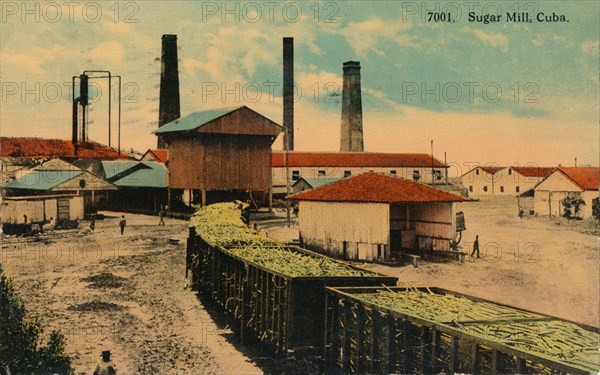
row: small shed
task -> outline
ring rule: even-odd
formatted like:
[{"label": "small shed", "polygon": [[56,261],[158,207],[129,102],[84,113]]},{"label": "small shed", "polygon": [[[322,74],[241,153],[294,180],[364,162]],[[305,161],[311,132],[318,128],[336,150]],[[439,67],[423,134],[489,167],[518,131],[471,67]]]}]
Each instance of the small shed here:
[{"label": "small shed", "polygon": [[560,167],[549,175],[534,188],[534,208],[536,215],[547,216],[561,216],[565,213],[561,202],[565,197],[570,196],[581,198],[584,203],[580,208],[579,217],[584,218],[592,217],[592,201],[600,195],[599,191],[600,185],[600,168],[594,167]]},{"label": "small shed", "polygon": [[340,178],[299,178],[292,186],[292,192],[295,193],[300,192],[306,190],[317,188],[329,184],[334,183],[340,180]]},{"label": "small shed", "polygon": [[271,165],[271,145],[278,135],[283,131],[283,127],[246,106],[197,112],[166,124],[152,133],[162,136],[168,151],[168,174],[169,188],[177,201],[183,202],[183,195],[187,192],[191,198],[203,204],[239,199],[265,202],[269,195],[271,183],[270,179]]},{"label": "small shed", "polygon": [[457,229],[455,203],[469,201],[466,198],[402,178],[374,173],[365,173],[314,189],[291,195],[287,199],[299,202],[299,219],[300,241],[303,246],[340,258],[354,260],[389,260],[393,257],[398,257],[403,253],[419,253],[425,250],[450,250],[450,244],[455,238]]},{"label": "small shed", "polygon": [[105,178],[119,188],[117,191],[110,194],[109,203],[112,209],[118,209],[131,210],[139,212],[150,212],[157,213],[167,202],[167,168],[163,163],[152,161],[102,161]]},{"label": "small shed", "polygon": [[73,194],[58,194],[52,195],[16,196],[3,198],[1,201],[1,221],[4,227],[3,231],[8,234],[19,231],[22,226],[37,224],[41,225],[55,219],[57,226],[66,228],[76,226],[77,222],[84,218],[84,206],[83,197]]}]

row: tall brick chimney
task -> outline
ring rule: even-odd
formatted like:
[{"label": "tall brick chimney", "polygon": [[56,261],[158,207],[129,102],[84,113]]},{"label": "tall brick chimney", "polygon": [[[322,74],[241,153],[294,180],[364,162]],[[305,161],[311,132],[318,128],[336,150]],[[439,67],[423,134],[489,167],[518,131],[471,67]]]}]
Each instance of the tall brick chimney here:
[{"label": "tall brick chimney", "polygon": [[348,61],[343,63],[343,81],[342,104],[341,139],[341,144],[340,151],[344,152],[353,151],[360,152],[364,151],[363,140],[362,111],[361,89],[360,80],[360,62],[352,61]]},{"label": "tall brick chimney", "polygon": [[[161,71],[159,109],[159,115],[158,126],[160,127],[180,117],[180,99],[179,88],[178,65],[177,40],[177,35],[162,35]],[[158,139],[158,148],[162,149],[166,147],[163,137],[159,134]]]},{"label": "tall brick chimney", "polygon": [[287,145],[287,150],[292,151],[294,150],[294,68],[294,55],[293,38],[289,37],[284,37],[283,40],[283,125],[286,129],[286,133],[284,135],[284,150]]}]

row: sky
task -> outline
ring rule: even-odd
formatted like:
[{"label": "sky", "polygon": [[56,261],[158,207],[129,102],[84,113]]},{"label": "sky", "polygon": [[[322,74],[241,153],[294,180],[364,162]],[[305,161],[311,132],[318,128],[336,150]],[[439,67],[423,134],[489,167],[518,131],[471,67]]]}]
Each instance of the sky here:
[{"label": "sky", "polygon": [[[574,165],[598,165],[600,144],[598,94],[600,9],[597,1],[503,1],[489,2],[467,1],[287,1],[228,1],[21,2],[1,0],[0,33],[0,135],[5,136],[71,139],[71,79],[85,70],[108,70],[122,77],[121,147],[141,151],[156,147],[156,137],[150,133],[157,127],[160,72],[161,34],[177,34],[182,116],[198,111],[246,105],[278,123],[282,124],[282,37],[294,37],[296,97],[295,110],[295,149],[306,151],[338,151],[340,142],[342,64],[350,60],[360,61],[365,152],[430,152],[432,139],[435,157],[455,165],[454,174],[467,171],[470,165]],[[108,144],[108,80],[96,78],[92,88],[93,104],[89,106],[89,139]],[[113,81],[111,146],[117,146],[117,87]],[[526,12],[534,22],[506,22],[507,14]],[[469,11],[475,16],[502,15],[499,22],[470,22]],[[552,22],[552,15],[564,15],[564,22]],[[282,143],[279,138],[272,148],[280,150]],[[543,22],[536,21],[539,13],[544,13]]]}]

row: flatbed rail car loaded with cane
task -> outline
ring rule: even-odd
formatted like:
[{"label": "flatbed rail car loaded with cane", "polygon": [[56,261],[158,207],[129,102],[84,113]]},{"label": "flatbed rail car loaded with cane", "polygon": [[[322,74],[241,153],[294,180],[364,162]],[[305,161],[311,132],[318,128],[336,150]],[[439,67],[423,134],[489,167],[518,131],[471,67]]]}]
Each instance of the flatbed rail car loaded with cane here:
[{"label": "flatbed rail car loaded with cane", "polygon": [[587,326],[438,288],[420,287],[370,287],[364,288],[327,288],[326,335],[324,348],[327,372],[333,374],[377,374],[400,373],[420,374],[439,373],[506,374],[596,374],[600,369],[599,333],[597,328]]},{"label": "flatbed rail car loaded with cane", "polygon": [[281,244],[252,230],[243,222],[240,207],[232,202],[207,206],[196,213],[191,220],[190,235],[188,239],[188,267],[192,272],[192,288],[198,291],[202,300],[218,306],[233,322],[234,331],[238,332],[243,340],[248,336],[259,340],[281,353],[296,352],[321,353],[324,337],[325,286],[395,286],[398,279],[368,271],[298,247]]}]

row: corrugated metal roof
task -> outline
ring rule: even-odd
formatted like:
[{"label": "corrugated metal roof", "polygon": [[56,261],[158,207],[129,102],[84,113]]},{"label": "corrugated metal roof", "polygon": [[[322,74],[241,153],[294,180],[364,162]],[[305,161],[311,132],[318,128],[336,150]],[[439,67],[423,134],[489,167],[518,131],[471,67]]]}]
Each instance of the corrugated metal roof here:
[{"label": "corrugated metal roof", "polygon": [[132,173],[120,179],[113,182],[116,185],[120,187],[142,187],[163,188],[167,188],[167,170],[164,164],[156,162],[141,162],[145,167],[138,169]]},{"label": "corrugated metal roof", "polygon": [[141,162],[137,161],[129,161],[122,160],[118,161],[101,161],[103,170],[104,178],[108,180],[128,170],[133,167],[137,166]]},{"label": "corrugated metal roof", "polygon": [[5,157],[52,158],[50,157],[70,158],[120,159],[134,159],[123,151],[119,154],[117,150],[110,148],[95,142],[78,143],[77,148],[77,155],[75,155],[75,149],[71,141],[55,139],[25,138],[16,137],[0,137],[0,156]]},{"label": "corrugated metal roof", "polygon": [[444,202],[464,202],[469,200],[460,196],[453,194],[402,178],[389,176],[373,173],[365,173],[311,190],[291,195],[287,199],[301,201],[359,202],[386,203],[421,203]]},{"label": "corrugated metal roof", "polygon": [[150,161],[139,162],[119,161],[104,161],[103,165],[107,179],[118,178],[111,181],[114,185],[121,187],[142,187],[167,188],[167,170],[164,164]]},{"label": "corrugated metal roof", "polygon": [[49,190],[74,178],[84,173],[84,172],[80,170],[58,171],[36,170],[25,175],[20,178],[1,186],[2,188],[9,189],[47,190]]},{"label": "corrugated metal roof", "polygon": [[154,134],[160,134],[170,132],[190,131],[198,128],[217,119],[243,107],[234,107],[232,108],[227,108],[198,112],[196,112],[166,124],[152,132]]},{"label": "corrugated metal roof", "polygon": [[[289,167],[383,167],[432,168],[432,156],[427,154],[403,153],[381,153],[359,152],[302,152],[295,151],[287,153]],[[284,151],[273,151],[271,159],[273,167],[285,167]],[[433,166],[437,168],[442,168],[446,167],[443,163],[434,158],[433,161]]]},{"label": "corrugated metal roof", "polygon": [[336,182],[340,180],[340,178],[300,178],[300,179],[296,181],[293,185],[294,186],[302,181],[304,181],[312,188],[316,188],[329,184]]}]

